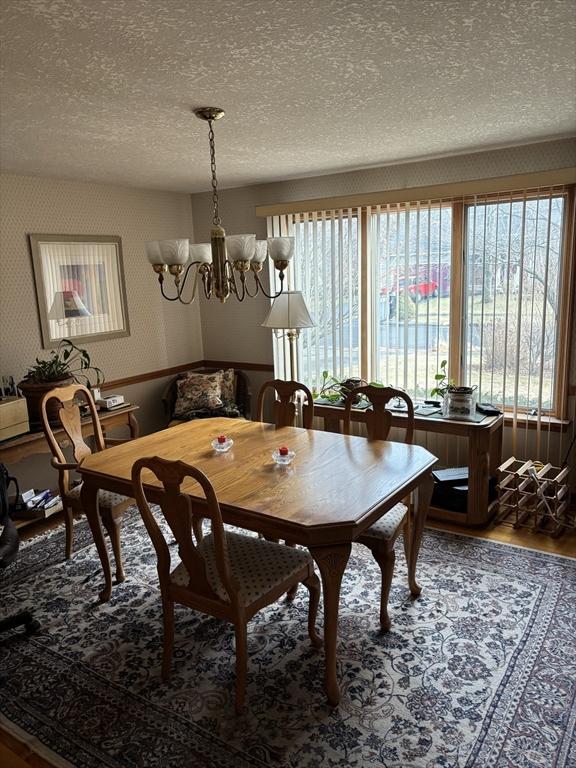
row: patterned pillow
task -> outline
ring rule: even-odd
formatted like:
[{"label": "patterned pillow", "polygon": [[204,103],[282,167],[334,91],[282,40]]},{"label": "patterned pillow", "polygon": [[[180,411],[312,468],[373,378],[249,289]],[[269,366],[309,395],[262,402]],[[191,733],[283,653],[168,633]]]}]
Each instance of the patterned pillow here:
[{"label": "patterned pillow", "polygon": [[191,373],[177,381],[177,398],[173,416],[184,416],[191,411],[199,409],[216,409],[222,407],[222,372],[211,374],[199,374]]},{"label": "patterned pillow", "polygon": [[225,370],[219,371],[222,377],[221,390],[221,397],[224,404],[231,405],[235,403],[235,373],[234,369],[229,369]]}]

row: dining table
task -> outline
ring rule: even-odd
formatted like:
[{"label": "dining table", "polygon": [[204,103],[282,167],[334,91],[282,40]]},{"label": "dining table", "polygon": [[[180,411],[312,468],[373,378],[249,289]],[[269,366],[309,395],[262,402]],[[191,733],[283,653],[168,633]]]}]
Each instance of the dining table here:
[{"label": "dining table", "polygon": [[[401,501],[411,494],[406,532],[409,583],[419,591],[416,579],[416,567],[433,485],[431,471],[438,459],[421,446],[293,427],[277,427],[272,424],[238,419],[212,418],[191,421],[123,443],[86,457],[79,468],[83,483],[81,498],[102,566],[105,585],[99,596],[101,601],[109,601],[112,591],[112,574],[98,510],[97,497],[100,488],[132,497],[131,470],[136,459],[155,456],[189,463],[204,472],[214,487],[225,523],[256,532],[270,539],[282,540],[308,548],[319,570],[323,587],[325,683],[328,702],[335,707],[340,698],[337,670],[337,632],[341,582],[354,542],[364,531]],[[198,485],[189,480],[181,490],[191,496],[194,508],[204,500]],[[278,465],[271,455],[281,447],[286,447],[295,455],[290,465]],[[211,445],[222,434],[234,442],[228,452],[218,452]],[[156,482],[144,476],[145,491],[153,503]],[[379,608],[375,605],[376,623]]]}]

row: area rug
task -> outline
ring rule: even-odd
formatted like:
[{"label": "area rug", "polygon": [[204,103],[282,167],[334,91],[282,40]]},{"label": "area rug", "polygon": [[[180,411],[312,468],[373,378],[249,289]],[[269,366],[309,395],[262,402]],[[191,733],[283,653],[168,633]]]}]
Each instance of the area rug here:
[{"label": "area rug", "polygon": [[422,597],[410,600],[400,545],[390,603],[392,630],[384,635],[378,629],[379,572],[367,549],[355,546],[343,582],[339,630],[338,669],[343,699],[336,710],[327,706],[323,686],[323,654],[309,645],[306,629],[307,592],[301,587],[293,604],[282,600],[262,611],[249,625],[249,671],[246,713],[237,718],[234,713],[234,642],[232,626],[181,607],[176,610],[175,658],[170,684],[160,682],[162,631],[155,556],[136,509],[125,518],[122,534],[127,581],[114,587],[111,601],[101,606],[96,597],[103,579],[86,522],[75,525],[75,555],[66,563],[61,529],[24,545],[17,563],[5,572],[1,584],[0,616],[28,607],[42,624],[42,634],[26,639],[15,632],[1,640],[0,668],[9,678],[0,694],[2,720],[37,738],[52,751],[79,768],[361,768],[465,768],[568,768],[576,765],[576,561],[468,537],[426,530],[419,565]]}]

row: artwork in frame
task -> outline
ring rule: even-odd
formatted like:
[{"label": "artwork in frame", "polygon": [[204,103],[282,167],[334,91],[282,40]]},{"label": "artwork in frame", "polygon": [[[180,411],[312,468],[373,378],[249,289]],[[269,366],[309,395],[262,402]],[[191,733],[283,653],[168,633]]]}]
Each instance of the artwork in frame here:
[{"label": "artwork in frame", "polygon": [[61,339],[68,338],[85,342],[129,335],[129,326],[122,256],[121,238],[114,236],[99,236],[40,234],[29,234],[43,344],[44,349],[57,346]]}]

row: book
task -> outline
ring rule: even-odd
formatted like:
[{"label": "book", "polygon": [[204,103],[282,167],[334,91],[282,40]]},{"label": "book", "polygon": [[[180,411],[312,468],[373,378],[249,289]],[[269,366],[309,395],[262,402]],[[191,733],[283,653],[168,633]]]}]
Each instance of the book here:
[{"label": "book", "polygon": [[451,468],[439,469],[431,471],[436,482],[456,486],[461,486],[467,484],[468,480],[468,467],[453,467]]}]

